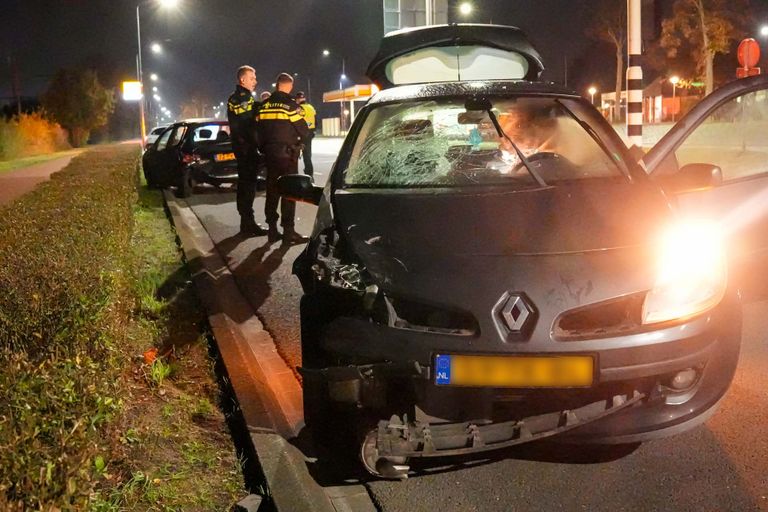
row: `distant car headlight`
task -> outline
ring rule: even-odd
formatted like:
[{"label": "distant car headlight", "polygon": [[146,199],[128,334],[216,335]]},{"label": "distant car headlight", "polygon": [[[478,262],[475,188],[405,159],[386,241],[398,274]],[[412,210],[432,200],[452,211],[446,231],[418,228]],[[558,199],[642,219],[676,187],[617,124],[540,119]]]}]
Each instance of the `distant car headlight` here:
[{"label": "distant car headlight", "polygon": [[723,239],[718,226],[713,223],[703,222],[681,222],[668,229],[661,237],[659,245],[657,275],[654,288],[647,293],[643,306],[642,318],[644,324],[649,324],[687,318],[701,313],[717,305],[723,298],[727,283],[727,260],[725,255]]}]

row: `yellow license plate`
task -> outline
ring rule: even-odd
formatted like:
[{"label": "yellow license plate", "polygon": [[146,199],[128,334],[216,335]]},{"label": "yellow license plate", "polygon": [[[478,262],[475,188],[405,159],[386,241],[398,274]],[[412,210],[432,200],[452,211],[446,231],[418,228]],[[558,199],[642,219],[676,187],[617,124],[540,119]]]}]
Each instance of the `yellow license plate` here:
[{"label": "yellow license plate", "polygon": [[594,361],[592,356],[576,355],[567,355],[546,357],[540,356],[490,356],[468,355],[436,355],[435,360],[435,381],[437,385],[481,387],[535,388],[556,387],[588,387],[593,383]]},{"label": "yellow license plate", "polygon": [[215,156],[215,160],[221,162],[219,161],[224,161],[235,160],[235,154],[233,153],[224,153],[220,154],[216,154]]}]

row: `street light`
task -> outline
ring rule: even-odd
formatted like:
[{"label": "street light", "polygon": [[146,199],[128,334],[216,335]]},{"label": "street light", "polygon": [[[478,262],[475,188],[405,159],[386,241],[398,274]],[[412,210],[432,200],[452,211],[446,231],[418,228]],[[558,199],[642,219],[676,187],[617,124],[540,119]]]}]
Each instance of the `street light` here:
[{"label": "street light", "polygon": [[764,37],[768,37],[768,25],[763,25],[760,30],[760,35]]},{"label": "street light", "polygon": [[473,6],[470,2],[464,2],[459,5],[459,11],[461,15],[465,16],[469,16],[473,11]]},{"label": "street light", "polygon": [[[343,56],[341,59],[342,68],[342,72],[340,76],[339,83],[339,90],[342,91],[342,100],[340,103],[340,130],[343,131],[345,127],[344,106],[344,96],[343,92],[344,88],[344,83],[347,79],[347,76],[345,72],[345,59]],[[324,49],[322,53],[325,58],[331,55],[330,50]]]},{"label": "street light", "polygon": [[672,122],[676,121],[675,120],[676,108],[675,97],[676,99],[676,86],[679,82],[679,80],[680,80],[678,76],[672,76],[669,80],[671,84],[672,82],[673,88],[673,93],[672,97],[673,101],[672,106]]},{"label": "street light", "polygon": [[152,43],[150,47],[151,51],[155,54],[161,54],[163,50],[162,51],[162,47],[159,43],[155,42],[156,43]]},{"label": "street light", "polygon": [[598,89],[594,86],[591,86],[588,90],[589,95],[590,93],[591,99],[591,104],[594,105],[594,95],[596,94],[597,90]]},{"label": "street light", "polygon": [[153,73],[150,76],[150,80],[153,81],[158,81],[159,78],[157,74]]},{"label": "street light", "polygon": [[[137,74],[138,80],[142,85],[143,90],[143,75],[142,56],[141,52],[142,48],[141,37],[140,12],[141,3],[137,3],[136,10],[137,50],[138,48],[137,59]],[[144,109],[144,98],[140,102],[140,124],[142,147],[144,146],[146,139],[146,127]],[[168,9],[177,7],[179,4],[179,0],[156,0],[162,8]],[[157,80],[157,76],[153,74],[151,78],[154,77],[153,80]]]}]

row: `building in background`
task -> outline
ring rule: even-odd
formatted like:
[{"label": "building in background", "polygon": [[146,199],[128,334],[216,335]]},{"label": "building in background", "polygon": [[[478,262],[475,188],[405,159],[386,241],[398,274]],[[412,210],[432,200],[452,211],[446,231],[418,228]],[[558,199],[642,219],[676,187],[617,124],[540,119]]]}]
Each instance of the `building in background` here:
[{"label": "building in background", "polygon": [[383,0],[383,10],[384,34],[397,30],[405,28],[447,23],[448,19],[448,0]]}]

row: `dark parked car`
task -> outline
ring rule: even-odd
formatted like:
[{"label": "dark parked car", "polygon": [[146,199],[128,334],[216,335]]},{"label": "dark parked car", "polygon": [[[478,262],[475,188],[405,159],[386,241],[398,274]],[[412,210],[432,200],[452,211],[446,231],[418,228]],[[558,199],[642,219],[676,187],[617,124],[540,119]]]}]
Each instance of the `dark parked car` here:
[{"label": "dark parked car", "polygon": [[144,175],[150,187],[161,187],[176,186],[179,196],[187,197],[193,194],[196,184],[207,183],[216,186],[226,183],[237,183],[237,164],[231,144],[229,126],[226,121],[206,120],[187,120],[170,125],[145,152],[143,158]]},{"label": "dark parked car", "polygon": [[748,283],[763,283],[768,234],[765,206],[768,195],[768,76],[733,81],[700,103],[638,163],[598,111],[573,91],[537,79],[543,67],[536,52],[515,28],[459,25],[405,31],[386,37],[367,74],[384,88],[359,112],[324,189],[314,187],[308,176],[285,176],[278,184],[284,197],[320,205],[310,242],[293,266],[304,290],[301,302],[302,368],[306,422],[320,440],[337,440],[345,430],[358,434],[360,459],[373,475],[405,478],[408,459],[482,452],[554,436],[570,443],[633,443],[684,432],[710,418],[728,388],[736,369],[741,337],[741,294]]}]

